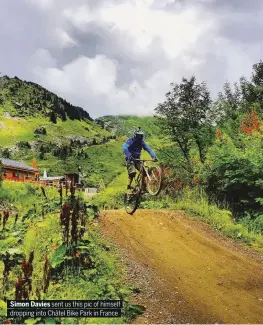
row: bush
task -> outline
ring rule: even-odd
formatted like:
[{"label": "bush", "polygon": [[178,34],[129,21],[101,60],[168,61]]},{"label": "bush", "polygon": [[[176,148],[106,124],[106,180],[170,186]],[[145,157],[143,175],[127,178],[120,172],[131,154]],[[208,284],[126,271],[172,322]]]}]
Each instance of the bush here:
[{"label": "bush", "polygon": [[263,215],[259,215],[258,218],[257,216],[253,223],[254,225],[254,232],[257,232],[263,234]]},{"label": "bush", "polygon": [[229,136],[225,135],[216,140],[215,144],[210,148],[205,166],[202,172],[202,176],[206,184],[206,188],[210,198],[215,197],[222,202],[227,200],[234,214],[239,217],[244,215],[245,211],[252,213],[263,211],[262,205],[259,198],[263,197],[263,148],[262,144],[263,136],[258,132],[251,134],[239,134],[239,138],[238,145],[233,143],[233,141]]},{"label": "bush", "polygon": [[39,127],[34,130],[34,132],[35,134],[40,135],[46,135],[47,133],[46,128],[42,126]]}]

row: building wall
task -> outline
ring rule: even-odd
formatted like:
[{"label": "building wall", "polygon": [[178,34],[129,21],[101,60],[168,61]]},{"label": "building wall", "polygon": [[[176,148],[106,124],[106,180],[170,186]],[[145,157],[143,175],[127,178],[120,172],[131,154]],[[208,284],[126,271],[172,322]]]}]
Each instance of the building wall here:
[{"label": "building wall", "polygon": [[6,168],[2,167],[2,177],[3,179],[18,180],[28,180],[35,181],[37,176],[39,175],[39,172],[34,172],[30,171],[28,172],[20,170],[10,169],[12,168]]},{"label": "building wall", "polygon": [[48,185],[59,186],[61,182],[62,184],[63,182],[63,180],[57,179],[53,180],[41,180],[40,182],[46,185]]}]

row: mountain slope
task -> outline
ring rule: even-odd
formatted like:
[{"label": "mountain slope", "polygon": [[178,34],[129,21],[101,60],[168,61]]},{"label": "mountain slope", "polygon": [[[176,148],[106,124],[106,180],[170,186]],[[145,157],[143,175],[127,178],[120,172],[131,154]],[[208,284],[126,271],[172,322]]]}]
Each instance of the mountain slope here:
[{"label": "mountain slope", "polygon": [[158,130],[152,117],[122,116],[106,116],[93,121],[87,112],[81,108],[73,106],[63,99],[34,83],[23,81],[17,78],[10,78],[5,76],[0,78],[0,156],[18,160],[23,159],[26,163],[31,164],[32,158],[36,158],[41,175],[46,168],[48,176],[62,175],[66,172],[77,172],[79,165],[82,169],[83,180],[87,186],[98,186],[101,180],[106,184],[110,183],[114,178],[124,171],[122,145],[126,138],[132,135],[135,129],[141,126],[145,132],[145,139],[157,152],[158,141]]},{"label": "mountain slope", "polygon": [[153,116],[144,116],[122,115],[115,116],[111,115],[107,115],[96,119],[97,123],[101,125],[104,129],[112,133],[117,136],[132,136],[134,131],[140,126],[143,130],[145,132],[145,136],[148,137],[157,136],[159,131],[157,127]]},{"label": "mountain slope", "polygon": [[[36,157],[41,173],[46,169],[49,176],[62,175],[66,172],[76,172],[79,166],[82,166],[83,179],[87,186],[97,186],[102,177],[106,183],[112,180],[119,171],[117,166],[109,166],[109,158],[111,153],[111,161],[121,161],[121,145],[117,144],[113,135],[91,119],[88,113],[81,108],[74,106],[38,85],[15,78],[1,77],[0,84],[0,156],[24,161],[31,165],[32,158]],[[119,169],[123,167],[119,162]]]},{"label": "mountain slope", "polygon": [[0,77],[0,102],[3,111],[9,111],[10,114],[14,116],[27,117],[40,117],[38,116],[49,117],[58,118],[64,121],[68,119],[77,120],[92,120],[87,112],[82,108],[74,106],[69,103],[65,100],[61,98],[37,84],[32,82],[23,81],[16,77],[14,78],[9,78],[8,76]]}]

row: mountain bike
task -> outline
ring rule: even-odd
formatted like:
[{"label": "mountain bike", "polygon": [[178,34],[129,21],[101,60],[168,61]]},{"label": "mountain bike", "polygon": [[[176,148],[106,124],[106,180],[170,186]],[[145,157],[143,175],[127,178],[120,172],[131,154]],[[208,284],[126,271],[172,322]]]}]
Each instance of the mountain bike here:
[{"label": "mountain bike", "polygon": [[152,161],[154,160],[148,160],[134,159],[134,161],[138,161],[142,163],[141,164],[140,169],[138,175],[134,178],[135,184],[132,189],[125,193],[124,200],[125,209],[128,214],[133,214],[139,206],[142,195],[146,192],[153,196],[155,196],[159,194],[161,190],[162,184],[162,169],[158,166],[150,167],[146,165],[146,162]]}]

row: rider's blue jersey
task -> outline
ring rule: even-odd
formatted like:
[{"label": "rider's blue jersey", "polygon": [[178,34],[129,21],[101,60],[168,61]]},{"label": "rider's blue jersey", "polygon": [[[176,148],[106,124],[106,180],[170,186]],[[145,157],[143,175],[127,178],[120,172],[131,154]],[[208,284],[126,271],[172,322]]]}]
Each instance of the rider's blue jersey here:
[{"label": "rider's blue jersey", "polygon": [[135,158],[139,158],[141,154],[142,149],[146,150],[152,158],[156,158],[156,155],[146,143],[144,140],[137,140],[134,138],[129,138],[123,145],[123,152],[127,158],[131,157],[131,156]]}]

